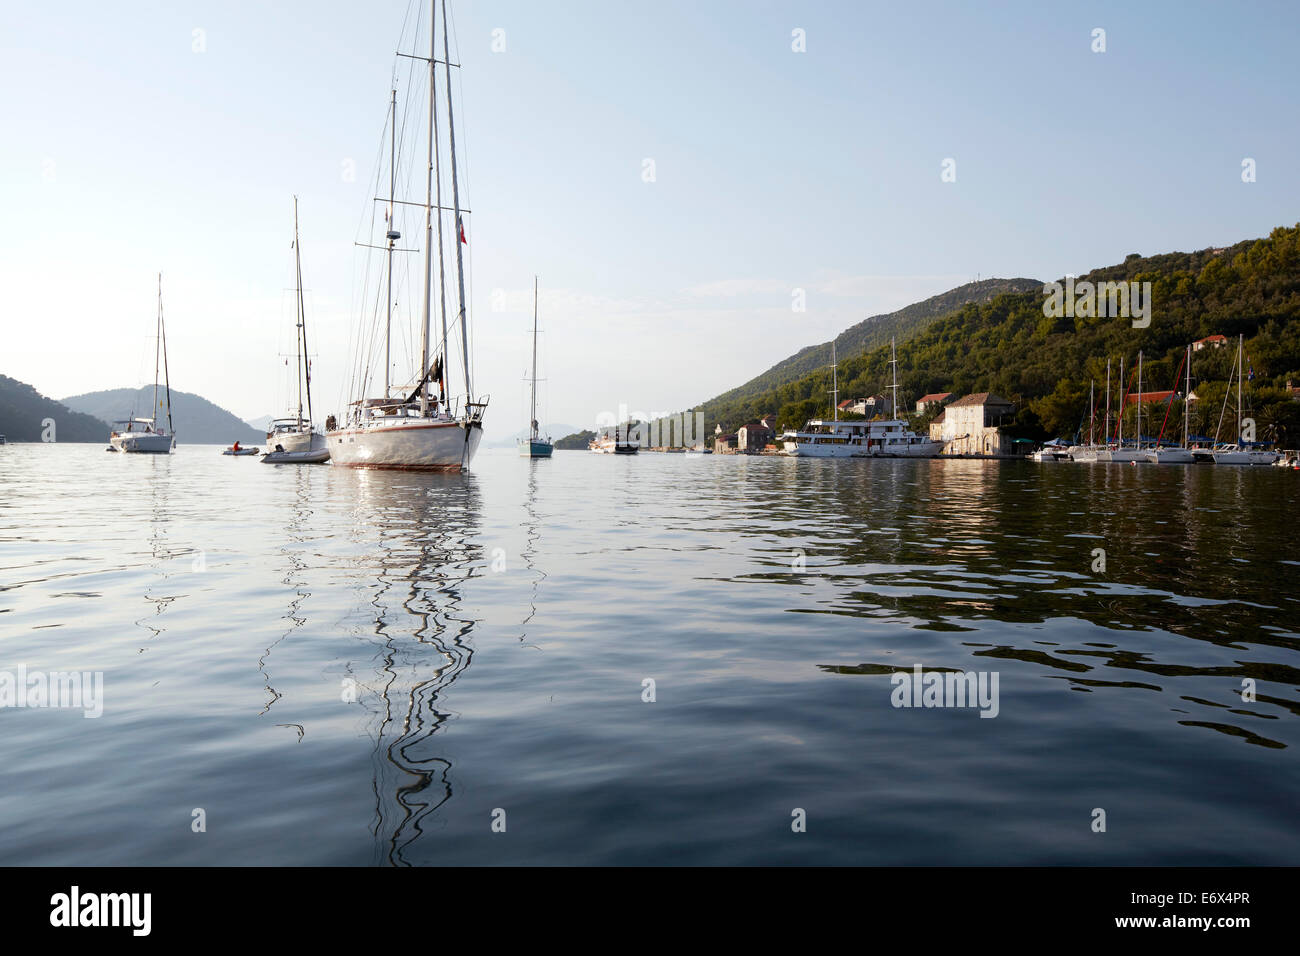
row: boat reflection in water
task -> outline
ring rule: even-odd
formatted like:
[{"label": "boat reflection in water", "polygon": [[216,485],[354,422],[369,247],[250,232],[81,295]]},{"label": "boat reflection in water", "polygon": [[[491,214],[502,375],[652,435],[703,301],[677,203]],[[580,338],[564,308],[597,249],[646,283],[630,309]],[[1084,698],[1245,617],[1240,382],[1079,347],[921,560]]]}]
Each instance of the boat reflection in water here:
[{"label": "boat reflection in water", "polygon": [[374,645],[374,656],[350,664],[358,702],[369,712],[365,727],[374,740],[373,759],[375,862],[411,866],[403,854],[420,835],[426,819],[452,797],[451,762],[439,754],[434,736],[451,714],[443,702],[444,693],[469,665],[474,651],[468,640],[476,622],[460,610],[465,585],[483,565],[483,549],[474,539],[479,527],[479,491],[472,475],[357,470],[335,473],[356,484],[348,536],[354,540],[357,578],[367,623],[364,637]]}]

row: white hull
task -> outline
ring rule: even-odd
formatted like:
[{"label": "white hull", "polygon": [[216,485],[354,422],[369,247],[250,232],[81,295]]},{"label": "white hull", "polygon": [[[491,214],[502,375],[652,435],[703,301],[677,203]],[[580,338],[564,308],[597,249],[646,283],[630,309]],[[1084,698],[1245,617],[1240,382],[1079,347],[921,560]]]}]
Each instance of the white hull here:
[{"label": "white hull", "polygon": [[1097,450],[1095,460],[1102,462],[1120,463],[1143,462],[1147,461],[1146,456],[1147,452],[1138,450],[1134,448],[1105,448]]},{"label": "white hull", "polygon": [[1272,465],[1278,458],[1277,453],[1261,451],[1238,451],[1219,451],[1213,452],[1213,459],[1215,464],[1230,465]]},{"label": "white hull", "polygon": [[942,443],[929,440],[923,440],[912,443],[897,442],[867,447],[862,446],[807,442],[795,442],[794,454],[799,457],[838,458],[933,458],[939,455],[943,447]]},{"label": "white hull", "polygon": [[280,464],[315,464],[329,461],[330,455],[327,449],[322,448],[318,450],[307,450],[292,452],[271,452],[263,455],[261,459],[263,463]]},{"label": "white hull", "polygon": [[327,433],[327,447],[334,465],[347,467],[459,472],[468,468],[482,436],[481,424],[458,421],[436,421],[413,419],[408,423],[388,423],[347,428]]},{"label": "white hull", "polygon": [[809,421],[802,431],[782,434],[785,453],[801,457],[838,458],[936,458],[943,450],[943,443],[909,431],[902,419],[884,421],[838,421],[816,420]]},{"label": "white hull", "polygon": [[280,450],[291,453],[321,451],[326,449],[325,435],[307,429],[302,430],[271,432],[267,432],[267,452],[273,452],[277,450],[277,445],[281,446]]},{"label": "white hull", "polygon": [[110,443],[117,451],[126,453],[169,454],[174,446],[174,436],[160,434],[132,433],[113,434],[110,438]]},{"label": "white hull", "polygon": [[1195,457],[1190,450],[1178,447],[1162,448],[1149,450],[1146,454],[1146,460],[1151,463],[1162,464],[1191,464],[1195,462]]}]

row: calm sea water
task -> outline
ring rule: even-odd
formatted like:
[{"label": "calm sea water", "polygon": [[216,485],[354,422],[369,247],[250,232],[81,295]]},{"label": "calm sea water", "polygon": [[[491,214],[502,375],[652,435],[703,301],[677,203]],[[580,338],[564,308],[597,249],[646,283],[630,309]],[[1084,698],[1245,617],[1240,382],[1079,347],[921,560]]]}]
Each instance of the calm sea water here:
[{"label": "calm sea water", "polygon": [[[0,708],[0,864],[1233,864],[1300,864],[1300,541],[1300,475],[1275,469],[1093,466],[971,461],[863,462],[565,453],[539,463],[485,450],[471,476],[426,476],[259,463],[221,456],[215,447],[182,445],[172,457],[106,455],[98,445],[15,445],[0,448],[0,670],[103,672],[104,714],[96,720],[70,709]],[[890,674],[916,666],[999,674],[999,715],[989,720],[970,708],[894,708]],[[806,812],[806,832],[792,832],[795,808]],[[1256,682],[1256,700],[1242,701],[1243,678]],[[1106,832],[1092,831],[1096,808],[1106,811]]]}]

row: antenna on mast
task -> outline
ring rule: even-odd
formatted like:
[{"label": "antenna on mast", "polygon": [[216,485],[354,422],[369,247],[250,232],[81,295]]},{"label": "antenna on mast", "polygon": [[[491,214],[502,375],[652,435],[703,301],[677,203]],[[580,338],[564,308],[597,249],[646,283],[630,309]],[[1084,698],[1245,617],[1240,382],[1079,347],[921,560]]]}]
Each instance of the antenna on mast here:
[{"label": "antenna on mast", "polygon": [[891,359],[890,363],[892,371],[892,383],[891,388],[893,393],[891,401],[891,413],[894,418],[898,420],[897,379],[897,365],[895,343],[895,339],[891,335]]},{"label": "antenna on mast", "polygon": [[833,420],[838,422],[838,389],[836,344],[834,340],[832,342],[832,362],[830,367],[833,373],[833,386],[831,392],[833,398],[832,405]]}]

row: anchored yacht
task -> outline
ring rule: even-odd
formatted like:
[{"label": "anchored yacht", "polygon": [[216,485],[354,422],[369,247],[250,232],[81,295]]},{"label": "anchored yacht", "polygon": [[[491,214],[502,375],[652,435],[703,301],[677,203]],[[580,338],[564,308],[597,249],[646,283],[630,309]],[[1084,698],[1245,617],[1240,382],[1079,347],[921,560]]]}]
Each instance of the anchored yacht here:
[{"label": "anchored yacht", "polygon": [[[170,401],[169,374],[167,360],[160,273],[158,279],[158,307],[156,323],[155,354],[155,377],[153,399],[153,411],[155,415],[162,405],[159,392],[161,386],[165,400],[167,423],[166,428],[153,417],[133,417],[111,423],[109,448],[114,451],[125,453],[170,454],[175,444]],[[158,377],[161,370],[161,383]]]}]

